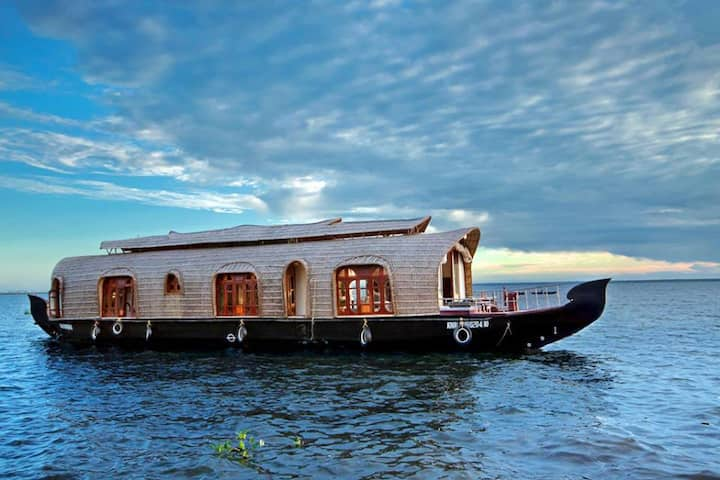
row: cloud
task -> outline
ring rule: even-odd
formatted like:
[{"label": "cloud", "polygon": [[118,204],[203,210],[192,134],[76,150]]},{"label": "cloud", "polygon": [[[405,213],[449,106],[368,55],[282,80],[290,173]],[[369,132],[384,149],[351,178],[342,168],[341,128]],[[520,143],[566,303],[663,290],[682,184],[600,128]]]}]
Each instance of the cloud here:
[{"label": "cloud", "polygon": [[267,212],[267,205],[261,198],[248,194],[203,191],[182,193],[165,190],[151,190],[123,186],[109,182],[86,180],[67,180],[62,182],[57,179],[49,177],[34,179],[0,176],[0,188],[11,189],[30,193],[68,195],[113,201],[130,201],[149,205],[212,211],[222,213],[241,214],[250,210],[262,213]]},{"label": "cloud", "polygon": [[[88,135],[72,135],[64,133],[15,128],[0,129],[0,161],[12,161],[24,163],[35,167],[63,173],[92,171],[113,174],[143,176],[167,176],[182,180],[188,180],[195,177],[198,172],[206,173],[207,163],[189,156],[176,149],[154,149],[152,145],[117,138],[107,139],[98,139]],[[73,125],[77,123],[59,117],[35,114],[22,111],[22,117],[37,121]],[[5,110],[21,116],[16,109],[9,108]],[[0,111],[4,107],[0,103]]]},{"label": "cloud", "polygon": [[302,195],[315,195],[320,193],[326,187],[328,182],[326,180],[316,179],[311,176],[307,176],[303,177],[299,177],[293,178],[283,184],[283,187],[294,191]]},{"label": "cloud", "polygon": [[18,108],[4,102],[0,102],[0,113],[16,120],[29,121],[37,123],[50,124],[54,124],[66,126],[83,126],[82,122],[56,115],[49,114],[37,113],[31,110]]},{"label": "cloud", "polygon": [[542,280],[610,277],[621,278],[651,278],[660,274],[664,276],[701,278],[720,275],[720,262],[678,262],[620,255],[605,251],[521,251],[504,248],[490,249],[480,247],[473,262],[473,273],[475,281],[490,281],[500,279],[537,279]]},{"label": "cloud", "polygon": [[33,78],[4,63],[0,63],[0,92],[5,91],[26,90],[37,86],[37,85]]},{"label": "cloud", "polygon": [[453,222],[459,225],[480,225],[484,224],[489,220],[489,216],[488,212],[476,212],[458,209],[454,209],[447,211],[437,211],[433,213],[437,216],[445,215],[450,222]]},{"label": "cloud", "polygon": [[[720,237],[720,190],[712,180],[720,177],[720,36],[715,29],[702,27],[698,14],[661,0],[649,6],[617,2],[555,2],[551,4],[460,1],[414,5],[393,1],[221,5],[197,1],[171,7],[110,2],[24,2],[16,6],[35,34],[66,41],[78,55],[73,68],[102,95],[95,99],[113,113],[82,125],[68,123],[55,114],[24,109],[8,100],[4,110],[17,121],[36,125],[10,125],[1,132],[0,157],[38,167],[81,175],[88,171],[127,176],[158,176],[183,182],[176,188],[215,192],[232,184],[264,199],[268,219],[300,220],[330,216],[380,217],[433,215],[435,229],[467,223],[482,226],[484,245],[531,251],[611,251],[631,257],[667,258],[678,262],[718,260],[718,251],[707,239]],[[657,214],[657,209],[684,211]]]}]

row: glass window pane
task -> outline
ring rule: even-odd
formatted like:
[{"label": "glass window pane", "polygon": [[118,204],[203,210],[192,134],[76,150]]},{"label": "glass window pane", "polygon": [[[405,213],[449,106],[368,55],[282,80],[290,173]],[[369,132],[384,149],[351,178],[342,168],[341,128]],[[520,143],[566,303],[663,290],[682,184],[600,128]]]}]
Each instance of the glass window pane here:
[{"label": "glass window pane", "polygon": [[379,285],[376,279],[372,281],[373,308],[373,312],[377,313],[380,312],[381,306],[381,298]]},{"label": "glass window pane", "polygon": [[340,280],[337,284],[338,284],[338,293],[339,291],[338,300],[338,308],[340,312],[345,312],[347,308],[346,290],[344,281]]},{"label": "glass window pane", "polygon": [[350,303],[349,307],[352,312],[357,312],[358,310],[357,284],[357,280],[352,280],[349,285],[348,290],[349,295],[350,299]]},{"label": "glass window pane", "polygon": [[368,281],[369,280],[364,279],[360,279],[359,283],[360,289],[360,303],[365,304],[369,304]]},{"label": "glass window pane", "polygon": [[384,300],[385,298],[385,309],[388,313],[393,311],[392,304],[392,295],[391,288],[389,280],[386,280],[385,283]]}]

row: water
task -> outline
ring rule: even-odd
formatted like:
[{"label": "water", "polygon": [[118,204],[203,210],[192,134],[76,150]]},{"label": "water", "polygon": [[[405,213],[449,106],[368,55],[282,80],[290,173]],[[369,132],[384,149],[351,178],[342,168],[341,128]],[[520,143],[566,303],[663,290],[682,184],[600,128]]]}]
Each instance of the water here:
[{"label": "water", "polygon": [[[234,350],[190,353],[77,350],[52,344],[24,313],[28,306],[24,296],[0,296],[0,477],[35,478],[96,478],[108,473],[125,478],[503,478],[720,478],[720,281],[682,282],[610,283],[608,309],[599,321],[581,333],[547,348],[544,353],[515,357],[462,354],[354,354],[342,353],[246,354]],[[241,429],[266,442],[248,467],[214,456],[210,444],[233,437]],[[297,435],[305,439],[303,448],[293,446]]]}]

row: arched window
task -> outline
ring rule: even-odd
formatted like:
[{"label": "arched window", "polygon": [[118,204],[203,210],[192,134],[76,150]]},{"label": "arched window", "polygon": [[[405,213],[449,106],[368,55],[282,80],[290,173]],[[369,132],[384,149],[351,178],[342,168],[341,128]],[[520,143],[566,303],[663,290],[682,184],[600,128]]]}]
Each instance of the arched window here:
[{"label": "arched window", "polygon": [[50,317],[57,318],[62,318],[62,284],[60,278],[54,277],[51,284],[51,289],[48,294],[48,313]]},{"label": "arched window", "polygon": [[258,285],[256,276],[252,273],[221,273],[216,276],[216,311],[218,316],[254,316],[258,315]]},{"label": "arched window", "polygon": [[136,312],[134,298],[134,281],[132,277],[128,276],[116,276],[112,277],[103,277],[102,282],[101,316],[106,317],[132,317],[136,316]]},{"label": "arched window", "polygon": [[393,314],[392,294],[389,275],[381,265],[358,265],[342,267],[336,271],[336,291],[337,311],[338,315],[356,315]]},{"label": "arched window", "polygon": [[178,274],[171,272],[166,275],[165,282],[165,294],[181,294],[182,290],[180,280]]}]

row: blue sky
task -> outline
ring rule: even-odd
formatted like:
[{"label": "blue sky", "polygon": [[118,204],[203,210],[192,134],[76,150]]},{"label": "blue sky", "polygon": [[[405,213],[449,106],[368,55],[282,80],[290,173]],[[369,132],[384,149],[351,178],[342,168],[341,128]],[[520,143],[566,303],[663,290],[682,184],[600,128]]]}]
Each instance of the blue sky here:
[{"label": "blue sky", "polygon": [[474,267],[475,281],[579,279],[610,275],[620,278],[696,278],[720,275],[720,1],[615,2],[611,1],[415,2],[398,1],[224,2],[130,2],[80,0],[0,3],[0,211],[2,215],[0,289],[46,288],[53,264],[64,256],[96,253],[100,240],[249,223],[302,222],[337,216],[350,219],[415,217],[430,214],[437,230],[477,224],[484,233]]}]

